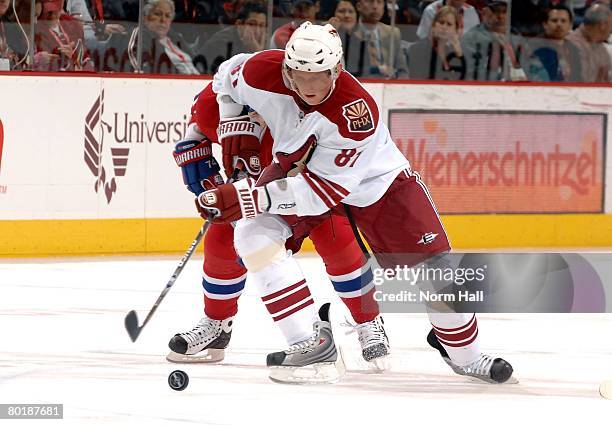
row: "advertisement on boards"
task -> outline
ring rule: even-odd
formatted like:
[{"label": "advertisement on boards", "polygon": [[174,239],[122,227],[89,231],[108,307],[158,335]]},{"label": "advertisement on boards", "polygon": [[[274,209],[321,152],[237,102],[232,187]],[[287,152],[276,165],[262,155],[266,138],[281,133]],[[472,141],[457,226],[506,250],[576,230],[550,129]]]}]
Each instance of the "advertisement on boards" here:
[{"label": "advertisement on boards", "polygon": [[419,173],[431,190],[438,209],[443,214],[540,213],[603,213],[604,204],[606,115],[596,113],[499,112],[448,111],[389,110],[390,130],[395,143],[409,160],[413,169]]}]

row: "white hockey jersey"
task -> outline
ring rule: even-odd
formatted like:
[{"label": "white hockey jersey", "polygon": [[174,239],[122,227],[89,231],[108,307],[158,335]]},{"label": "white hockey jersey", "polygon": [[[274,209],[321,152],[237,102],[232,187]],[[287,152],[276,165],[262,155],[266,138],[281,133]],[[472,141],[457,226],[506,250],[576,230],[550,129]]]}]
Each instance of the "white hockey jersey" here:
[{"label": "white hockey jersey", "polygon": [[287,87],[282,76],[282,62],[285,53],[281,50],[268,50],[253,54],[239,54],[222,63],[213,81],[213,90],[219,95],[229,95],[237,104],[247,105],[261,115],[270,129],[274,141],[272,152],[275,157],[279,152],[292,153],[302,147],[312,135],[317,139],[317,145],[305,169],[296,176],[287,178],[288,185],[294,195],[296,205],[294,211],[298,216],[322,214],[341,202],[360,207],[371,205],[380,199],[401,170],[409,168],[409,163],[392,140],[387,127],[382,121],[375,101],[359,82],[345,70],[337,78],[335,88],[331,96],[319,105],[309,106]]}]

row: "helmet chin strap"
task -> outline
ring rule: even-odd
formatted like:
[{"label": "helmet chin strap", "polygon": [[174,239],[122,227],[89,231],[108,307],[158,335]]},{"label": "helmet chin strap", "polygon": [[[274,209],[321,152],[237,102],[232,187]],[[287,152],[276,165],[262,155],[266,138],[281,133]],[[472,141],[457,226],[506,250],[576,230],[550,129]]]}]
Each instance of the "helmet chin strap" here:
[{"label": "helmet chin strap", "polygon": [[289,69],[292,69],[283,64],[282,72],[283,78],[286,86],[293,91],[307,104],[311,106],[315,106],[320,104],[326,101],[330,97],[333,92],[335,88],[336,79],[338,78],[340,67],[336,66],[331,70],[332,82],[331,88],[326,96],[320,101],[314,104],[312,104],[302,97],[293,80],[289,74]]}]

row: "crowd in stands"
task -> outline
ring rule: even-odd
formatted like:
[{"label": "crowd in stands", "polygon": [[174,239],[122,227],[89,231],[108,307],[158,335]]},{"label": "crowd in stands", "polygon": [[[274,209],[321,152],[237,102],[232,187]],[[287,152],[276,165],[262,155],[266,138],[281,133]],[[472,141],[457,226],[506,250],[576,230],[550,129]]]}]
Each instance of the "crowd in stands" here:
[{"label": "crowd in stands", "polygon": [[358,77],[387,79],[570,82],[610,82],[612,77],[612,16],[610,0],[245,0],[146,0],[139,27],[139,0],[35,0],[35,9],[31,10],[31,0],[0,0],[0,70],[169,73],[174,74],[212,74],[224,60],[238,53],[250,53],[269,48],[283,48],[294,30],[305,20],[332,24],[341,36],[344,47],[344,67]]}]

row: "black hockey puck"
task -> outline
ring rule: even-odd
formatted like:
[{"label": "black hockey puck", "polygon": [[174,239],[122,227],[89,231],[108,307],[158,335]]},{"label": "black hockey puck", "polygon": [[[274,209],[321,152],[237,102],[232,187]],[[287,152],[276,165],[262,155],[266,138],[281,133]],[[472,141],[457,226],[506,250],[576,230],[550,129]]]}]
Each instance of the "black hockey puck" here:
[{"label": "black hockey puck", "polygon": [[187,387],[189,382],[189,378],[187,374],[183,371],[179,370],[174,370],[176,371],[171,372],[168,378],[168,383],[171,388],[176,391],[183,391]]}]

